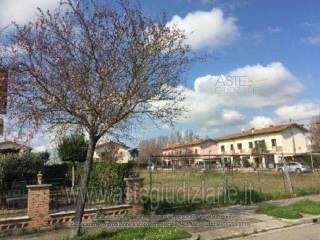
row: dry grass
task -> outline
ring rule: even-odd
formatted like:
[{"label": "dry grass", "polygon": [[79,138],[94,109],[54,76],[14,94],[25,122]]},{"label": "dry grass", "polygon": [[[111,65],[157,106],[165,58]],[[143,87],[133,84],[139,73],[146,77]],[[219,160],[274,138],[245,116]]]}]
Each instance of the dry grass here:
[{"label": "dry grass", "polygon": [[[180,194],[186,191],[192,194],[200,195],[199,188],[207,190],[210,188],[221,192],[224,184],[224,174],[221,172],[208,172],[204,173],[196,170],[187,170],[164,171],[156,171],[152,172],[152,190],[158,192],[164,191],[169,192],[175,192],[179,191]],[[249,188],[256,191],[271,194],[282,194],[287,193],[286,181],[283,175],[277,172],[271,171],[261,171],[257,172],[250,172],[246,173],[238,172],[227,172],[228,185],[235,186],[240,189]],[[320,176],[318,172],[314,174],[310,173],[308,174],[290,174],[291,179],[294,189],[313,189],[317,188],[320,189]],[[150,176],[148,171],[142,171],[141,174],[145,179],[145,185],[148,191],[150,187]]]}]

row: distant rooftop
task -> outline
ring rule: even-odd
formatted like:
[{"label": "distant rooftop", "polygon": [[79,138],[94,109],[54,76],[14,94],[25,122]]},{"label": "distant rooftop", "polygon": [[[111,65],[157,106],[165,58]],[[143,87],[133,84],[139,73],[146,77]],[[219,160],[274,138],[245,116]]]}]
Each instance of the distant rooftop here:
[{"label": "distant rooftop", "polygon": [[167,145],[166,147],[162,148],[162,150],[170,150],[174,149],[190,147],[200,145],[209,142],[215,142],[213,143],[217,142],[213,139],[207,138],[209,139],[198,139],[181,143]]},{"label": "distant rooftop", "polygon": [[254,136],[261,135],[276,133],[281,132],[291,127],[295,127],[300,129],[303,131],[307,132],[308,130],[301,125],[300,125],[296,123],[288,123],[290,124],[274,125],[270,125],[269,127],[261,128],[256,129],[254,128],[247,130],[242,131],[237,133],[228,134],[221,137],[216,140],[220,141],[231,140],[236,139],[250,137]]},{"label": "distant rooftop", "polygon": [[22,150],[31,150],[31,147],[26,146],[12,141],[2,141],[4,142],[0,142],[0,153],[1,153],[18,152]]},{"label": "distant rooftop", "polygon": [[97,143],[96,150],[97,150],[101,148],[107,147],[111,147],[116,146],[121,147],[125,149],[130,149],[130,147],[129,147],[125,144],[120,142],[108,141],[109,142],[105,142],[98,144]]}]

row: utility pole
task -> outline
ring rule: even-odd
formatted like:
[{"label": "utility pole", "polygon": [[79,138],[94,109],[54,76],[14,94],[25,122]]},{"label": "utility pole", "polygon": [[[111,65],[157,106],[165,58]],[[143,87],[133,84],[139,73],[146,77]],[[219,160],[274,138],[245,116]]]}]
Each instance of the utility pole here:
[{"label": "utility pole", "polygon": [[[296,154],[296,148],[294,135],[292,126],[290,126],[290,132],[292,137],[293,151],[293,160]],[[292,123],[292,119],[288,120],[291,122],[289,123]]]}]

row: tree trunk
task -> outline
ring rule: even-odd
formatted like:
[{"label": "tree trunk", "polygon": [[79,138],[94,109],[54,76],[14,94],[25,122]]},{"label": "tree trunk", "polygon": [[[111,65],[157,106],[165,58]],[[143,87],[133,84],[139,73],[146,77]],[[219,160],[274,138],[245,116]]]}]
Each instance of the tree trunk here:
[{"label": "tree trunk", "polygon": [[83,176],[81,178],[80,187],[77,198],[76,209],[75,217],[74,222],[74,235],[77,236],[81,235],[81,228],[82,218],[84,211],[85,205],[87,200],[88,186],[89,181],[90,177],[90,173],[92,168],[93,158],[95,148],[97,141],[97,140],[93,135],[89,135],[89,144],[85,163]]}]

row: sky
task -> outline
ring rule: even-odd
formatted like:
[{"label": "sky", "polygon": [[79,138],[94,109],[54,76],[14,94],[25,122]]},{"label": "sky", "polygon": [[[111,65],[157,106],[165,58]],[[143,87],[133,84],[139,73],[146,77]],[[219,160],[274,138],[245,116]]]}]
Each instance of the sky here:
[{"label": "sky", "polygon": [[[186,97],[185,105],[190,109],[183,118],[178,118],[173,129],[166,126],[158,128],[148,124],[136,132],[136,140],[129,144],[135,145],[142,139],[169,134],[174,131],[179,130],[192,129],[201,136],[206,136],[214,138],[229,132],[239,131],[244,128],[259,127],[288,122],[290,120],[301,123],[308,123],[311,117],[320,114],[320,97],[318,88],[320,76],[320,1],[264,0],[163,0],[159,1],[141,0],[141,6],[144,13],[156,18],[165,12],[168,26],[175,26],[181,28],[187,35],[186,43],[190,45],[193,53],[208,56],[207,61],[194,63],[184,77],[184,83],[182,87]],[[23,23],[33,18],[37,6],[46,9],[53,9],[57,4],[58,0],[0,0],[0,30],[12,21]],[[29,144],[39,150],[53,148],[45,134],[41,133]]]}]

